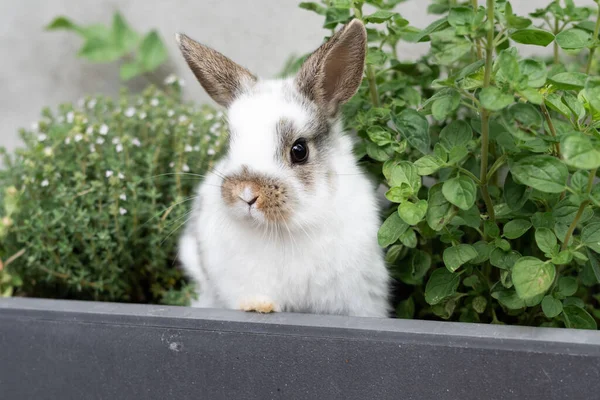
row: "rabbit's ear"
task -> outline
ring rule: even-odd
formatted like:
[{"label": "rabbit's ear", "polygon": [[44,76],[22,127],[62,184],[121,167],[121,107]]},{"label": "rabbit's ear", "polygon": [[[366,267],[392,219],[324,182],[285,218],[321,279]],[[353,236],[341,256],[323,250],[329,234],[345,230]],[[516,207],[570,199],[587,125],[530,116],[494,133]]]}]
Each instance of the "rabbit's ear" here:
[{"label": "rabbit's ear", "polygon": [[340,105],[349,100],[357,91],[361,83],[363,75],[367,38],[366,29],[361,21],[354,19],[336,33],[325,43],[308,57],[301,67],[296,79],[296,84],[301,92],[326,110],[331,117],[335,116],[339,110]]},{"label": "rabbit's ear", "polygon": [[176,37],[181,51],[190,68],[205,90],[215,101],[223,106],[228,107],[238,95],[251,86],[256,82],[257,78],[245,68],[235,63],[222,54],[212,49],[193,40],[187,36],[182,34],[177,34]]}]

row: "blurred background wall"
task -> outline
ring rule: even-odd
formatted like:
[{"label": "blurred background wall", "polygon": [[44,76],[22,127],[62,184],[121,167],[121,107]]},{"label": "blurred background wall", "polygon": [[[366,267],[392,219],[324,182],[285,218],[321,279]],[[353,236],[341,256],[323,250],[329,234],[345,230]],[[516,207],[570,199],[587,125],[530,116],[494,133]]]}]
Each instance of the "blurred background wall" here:
[{"label": "blurred background wall", "polygon": [[[28,0],[19,2],[2,0],[0,5],[0,145],[11,149],[18,145],[17,129],[21,127],[29,127],[44,106],[54,107],[62,102],[75,101],[84,95],[97,93],[116,94],[120,85],[118,64],[93,64],[74,57],[82,42],[74,33],[60,31],[46,32],[43,28],[58,15],[65,15],[82,24],[97,23],[109,24],[115,11],[120,10],[135,31],[143,32],[157,27],[168,47],[171,58],[166,70],[177,74],[186,81],[185,96],[201,102],[209,100],[187,68],[176,47],[174,36],[175,32],[184,32],[193,38],[217,49],[262,77],[277,75],[291,53],[303,54],[318,46],[327,31],[322,28],[322,17],[297,7],[300,0],[162,0]],[[415,26],[423,28],[436,17],[425,14],[429,0],[408,0],[397,8]],[[548,4],[550,0],[512,0],[515,13],[522,15]],[[427,50],[427,44],[418,45],[402,43],[399,53],[414,59]],[[550,46],[546,49],[531,47],[522,49],[527,53],[535,51],[551,51]],[[577,5],[593,5],[593,0],[574,0]],[[127,84],[138,88],[145,83],[142,79]]]}]

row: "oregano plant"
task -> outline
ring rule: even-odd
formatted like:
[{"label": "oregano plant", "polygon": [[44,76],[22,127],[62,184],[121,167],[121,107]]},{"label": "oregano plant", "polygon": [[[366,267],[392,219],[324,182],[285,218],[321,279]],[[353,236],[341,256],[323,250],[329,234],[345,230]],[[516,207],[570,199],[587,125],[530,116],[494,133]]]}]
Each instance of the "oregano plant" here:
[{"label": "oregano plant", "polygon": [[[440,18],[423,29],[412,26],[407,18],[394,11],[399,0],[329,0],[303,3],[299,6],[324,16],[324,27],[333,30],[355,17],[367,23],[368,54],[362,88],[345,109],[347,127],[361,139],[356,152],[361,161],[387,188],[386,196],[390,203],[378,236],[392,274],[398,283],[397,315],[403,318],[438,318],[460,321],[596,329],[600,314],[599,282],[600,278],[600,186],[595,186],[600,159],[600,95],[599,58],[600,4],[595,8],[577,7],[573,0],[555,1],[527,16],[516,15],[509,1],[487,0],[483,6],[476,1],[434,0],[428,10]],[[418,61],[406,61],[396,50],[400,41],[429,43],[429,52]],[[552,49],[550,57],[521,57],[519,46],[537,46]]]}]

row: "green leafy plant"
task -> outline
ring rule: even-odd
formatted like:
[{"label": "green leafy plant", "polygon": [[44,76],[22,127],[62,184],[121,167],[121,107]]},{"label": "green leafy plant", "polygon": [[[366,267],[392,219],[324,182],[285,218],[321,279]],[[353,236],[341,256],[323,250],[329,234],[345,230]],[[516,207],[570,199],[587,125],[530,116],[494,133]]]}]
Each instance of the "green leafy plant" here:
[{"label": "green leafy plant", "polygon": [[[487,0],[485,8],[475,1],[435,0],[428,9],[441,17],[424,29],[417,29],[393,9],[399,0],[337,0],[303,3],[299,6],[324,16],[324,28],[333,29],[355,17],[367,23],[368,47],[364,82],[358,94],[345,108],[346,123],[363,140],[355,151],[368,168],[389,188],[386,195],[391,204],[377,239],[387,250],[386,260],[399,284],[398,316],[405,318],[438,318],[464,321],[596,329],[600,314],[598,286],[600,279],[600,193],[594,185],[600,161],[600,82],[597,50],[599,46],[600,10],[577,7],[572,0],[556,1],[526,17],[515,15],[509,0]],[[430,43],[429,53],[415,62],[403,61],[396,49],[399,41]],[[521,57],[515,44],[546,47],[553,43],[555,56],[549,59]],[[364,4],[374,11],[362,12]]]},{"label": "green leafy plant", "polygon": [[66,30],[76,33],[85,40],[77,55],[95,63],[108,63],[123,59],[124,61],[120,68],[120,78],[126,81],[141,75],[151,74],[167,61],[168,53],[166,48],[157,31],[153,30],[143,36],[133,30],[119,12],[114,14],[111,26],[96,24],[85,26],[78,25],[66,17],[62,16],[55,18],[45,29],[50,30]]},{"label": "green leafy plant", "polygon": [[43,110],[43,118],[30,129],[20,132],[26,146],[12,155],[5,155],[5,168],[0,171],[0,186],[8,189],[5,195],[5,216],[0,245],[1,253],[11,257],[0,274],[0,288],[18,287],[18,294],[30,296],[176,304],[186,304],[193,292],[176,263],[175,244],[181,227],[187,219],[195,187],[204,174],[210,173],[213,162],[220,154],[226,143],[226,132],[220,113],[207,106],[201,108],[181,102],[179,80],[175,79],[163,93],[152,86],[139,95],[130,95],[125,92],[116,100],[104,97],[87,97],[78,105],[65,104],[56,112]]}]

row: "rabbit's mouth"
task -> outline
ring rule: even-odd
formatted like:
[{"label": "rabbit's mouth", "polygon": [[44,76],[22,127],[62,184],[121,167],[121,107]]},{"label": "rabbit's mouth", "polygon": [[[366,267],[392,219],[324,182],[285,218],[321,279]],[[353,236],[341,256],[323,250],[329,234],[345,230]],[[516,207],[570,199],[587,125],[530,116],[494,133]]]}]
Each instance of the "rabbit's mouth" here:
[{"label": "rabbit's mouth", "polygon": [[270,222],[287,222],[291,214],[291,203],[289,191],[287,185],[275,178],[269,177],[265,175],[252,172],[246,167],[243,167],[240,173],[233,174],[225,178],[221,186],[221,194],[224,201],[235,213],[259,222],[263,221]]}]

